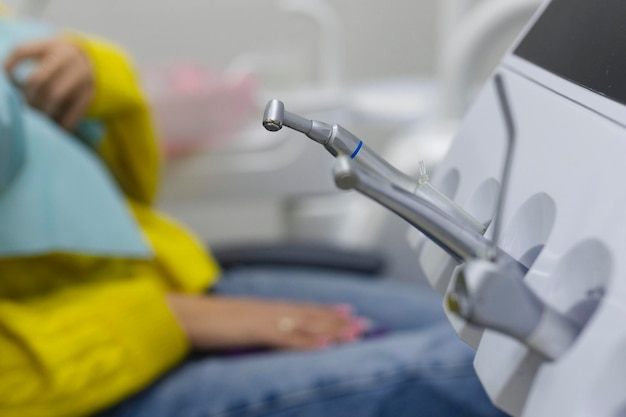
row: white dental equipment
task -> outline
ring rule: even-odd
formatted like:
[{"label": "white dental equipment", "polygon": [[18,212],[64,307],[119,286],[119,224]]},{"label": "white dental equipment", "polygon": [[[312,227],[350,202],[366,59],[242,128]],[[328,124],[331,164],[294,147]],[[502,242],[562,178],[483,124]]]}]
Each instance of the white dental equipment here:
[{"label": "white dental equipment", "polygon": [[[430,280],[445,296],[445,308],[460,337],[478,348],[474,366],[493,403],[514,416],[533,417],[575,416],[619,417],[626,414],[626,360],[626,298],[626,222],[622,221],[626,194],[620,169],[626,152],[626,29],[622,19],[626,14],[626,3],[614,0],[547,0],[524,33],[502,60],[496,71],[506,82],[506,96],[498,78],[488,82],[466,116],[446,157],[431,181],[437,186],[452,174],[458,177],[458,189],[454,201],[463,208],[483,198],[485,189],[502,179],[505,138],[517,135],[509,179],[502,180],[507,202],[485,235],[498,241],[496,254],[463,254],[463,263]],[[338,185],[345,188],[354,188],[387,206],[416,226],[425,219],[412,217],[427,205],[369,167],[344,155],[339,158],[334,171]],[[478,240],[466,239],[466,230],[430,206],[429,227],[447,223],[448,227],[422,230],[458,261],[462,251],[449,250],[459,243],[473,241],[467,247],[479,247]],[[475,204],[476,218],[492,215],[492,204]],[[421,256],[422,263],[447,261]],[[441,235],[453,230],[453,235],[441,240]],[[502,232],[495,232],[496,224],[502,224]]]},{"label": "white dental equipment", "polygon": [[[621,417],[626,409],[626,361],[623,354],[626,341],[625,310],[626,274],[623,211],[626,193],[619,169],[626,151],[626,73],[623,43],[626,36],[623,20],[626,3],[608,0],[554,0],[545,2],[527,29],[501,62],[496,71],[504,76],[517,132],[516,146],[502,221],[501,248],[529,268],[522,278],[500,272],[493,261],[467,262],[448,286],[452,273],[429,280],[448,293],[445,306],[460,337],[477,347],[475,368],[493,403],[514,416],[537,417],[572,416]],[[499,180],[507,125],[500,115],[500,99],[495,83],[488,82],[463,121],[450,150],[432,180],[435,186],[453,172],[460,181],[455,201],[470,202],[490,183]],[[472,309],[480,307],[484,316],[478,319],[487,330],[459,321],[449,307],[472,320]],[[528,324],[515,334],[503,335],[501,327],[510,318]],[[499,297],[479,289],[490,279]],[[465,296],[481,302],[463,305]],[[428,257],[422,256],[422,262],[429,263]]]}]

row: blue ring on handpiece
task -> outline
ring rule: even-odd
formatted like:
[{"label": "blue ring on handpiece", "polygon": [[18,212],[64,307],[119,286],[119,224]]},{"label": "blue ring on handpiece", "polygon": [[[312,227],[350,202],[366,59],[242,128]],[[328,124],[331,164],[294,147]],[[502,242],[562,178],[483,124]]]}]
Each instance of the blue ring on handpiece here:
[{"label": "blue ring on handpiece", "polygon": [[362,139],[353,153],[350,157],[352,159],[354,159],[357,155],[361,149],[363,145],[363,142]]}]

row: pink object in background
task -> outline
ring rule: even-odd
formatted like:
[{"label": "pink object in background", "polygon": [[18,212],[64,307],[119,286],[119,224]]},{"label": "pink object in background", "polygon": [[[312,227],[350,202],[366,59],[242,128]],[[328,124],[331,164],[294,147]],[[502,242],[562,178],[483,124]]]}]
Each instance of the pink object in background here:
[{"label": "pink object in background", "polygon": [[167,159],[175,159],[195,152],[209,146],[216,146],[232,138],[242,127],[256,105],[256,83],[252,74],[221,74],[193,64],[179,64],[143,72],[156,124],[162,139],[162,146]]}]

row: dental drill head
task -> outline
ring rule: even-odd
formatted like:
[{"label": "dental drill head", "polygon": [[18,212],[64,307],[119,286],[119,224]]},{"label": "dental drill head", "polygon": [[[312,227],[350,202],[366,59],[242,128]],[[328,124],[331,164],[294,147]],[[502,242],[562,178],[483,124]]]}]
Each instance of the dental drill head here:
[{"label": "dental drill head", "polygon": [[263,125],[266,130],[273,132],[280,130],[283,126],[285,112],[284,108],[284,104],[280,101],[275,99],[269,101],[265,109],[263,121]]},{"label": "dental drill head", "polygon": [[265,109],[263,121],[263,125],[267,131],[275,132],[281,129],[285,126],[304,134],[313,140],[325,146],[327,146],[332,136],[333,127],[323,122],[309,120],[300,116],[296,115],[285,110],[283,102],[273,99],[268,102]]}]

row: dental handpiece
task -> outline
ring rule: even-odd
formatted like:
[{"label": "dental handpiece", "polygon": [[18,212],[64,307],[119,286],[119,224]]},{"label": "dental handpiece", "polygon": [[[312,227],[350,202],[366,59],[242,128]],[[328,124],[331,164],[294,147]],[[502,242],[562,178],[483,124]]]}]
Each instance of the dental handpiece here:
[{"label": "dental handpiece", "polygon": [[[480,259],[488,256],[492,250],[491,242],[480,233],[470,229],[429,201],[421,199],[417,196],[397,186],[377,173],[365,169],[359,162],[344,155],[338,157],[333,168],[333,173],[336,185],[340,188],[345,190],[354,189],[382,205],[401,217],[424,234],[460,263],[464,262],[470,259]],[[516,265],[523,271],[528,270],[522,264],[503,251],[498,249],[498,255]]]},{"label": "dental handpiece", "polygon": [[463,265],[446,296],[446,301],[450,310],[471,324],[503,333],[520,341],[549,360],[557,359],[575,340],[581,329],[579,325],[544,302],[533,292],[523,280],[529,269],[504,251],[495,246],[482,235],[464,227],[453,218],[428,201],[419,200],[416,196],[392,184],[387,180],[365,169],[345,156],[340,156],[332,169],[337,187],[347,190],[353,189],[377,202],[398,215],[418,229],[456,260]]},{"label": "dental handpiece", "polygon": [[273,99],[268,102],[265,109],[263,124],[266,129],[273,132],[280,130],[285,126],[302,133],[316,142],[322,145],[335,157],[344,155],[357,162],[365,168],[371,170],[397,186],[430,202],[465,226],[481,234],[485,232],[486,226],[477,220],[431,185],[423,175],[418,179],[414,179],[395,168],[366,145],[360,139],[344,128],[336,124],[331,125],[320,121],[310,120],[285,110],[283,102]]},{"label": "dental handpiece", "polygon": [[465,264],[454,280],[445,300],[450,310],[472,324],[497,331],[520,341],[536,352],[550,360],[556,359],[572,345],[581,330],[581,325],[553,308],[538,297],[523,279],[525,273],[506,260],[498,259],[496,261],[478,260]]}]

